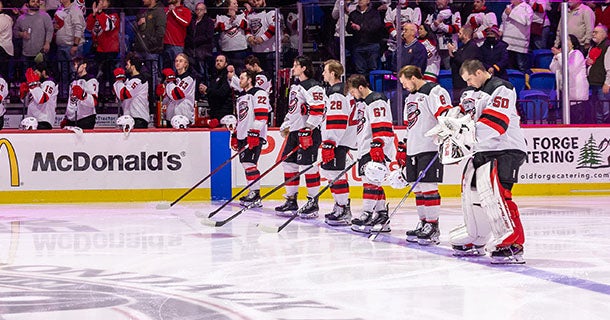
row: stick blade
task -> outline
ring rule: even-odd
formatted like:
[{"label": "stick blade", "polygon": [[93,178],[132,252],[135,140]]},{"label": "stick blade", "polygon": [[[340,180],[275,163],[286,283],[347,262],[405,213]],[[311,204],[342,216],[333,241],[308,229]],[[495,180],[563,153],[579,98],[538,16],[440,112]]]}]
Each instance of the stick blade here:
[{"label": "stick blade", "polygon": [[259,230],[260,230],[267,233],[279,233],[279,227],[274,226],[270,226],[262,224],[258,224],[257,226]]},{"label": "stick blade", "polygon": [[203,225],[211,227],[217,227],[217,224],[218,222],[208,218],[205,218],[200,221],[202,225]]},{"label": "stick blade", "polygon": [[156,209],[159,210],[167,210],[171,208],[171,206],[169,202],[161,202],[156,205]]}]

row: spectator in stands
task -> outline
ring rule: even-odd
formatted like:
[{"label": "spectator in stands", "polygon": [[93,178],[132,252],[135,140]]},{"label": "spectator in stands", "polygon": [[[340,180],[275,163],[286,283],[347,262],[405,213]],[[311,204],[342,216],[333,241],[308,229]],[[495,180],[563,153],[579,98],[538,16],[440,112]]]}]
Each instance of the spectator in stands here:
[{"label": "spectator in stands", "polygon": [[462,46],[458,48],[452,44],[448,44],[449,54],[451,58],[452,81],[453,85],[453,95],[454,99],[458,100],[463,89],[467,87],[466,83],[462,78],[459,71],[461,66],[464,61],[473,59],[480,60],[481,56],[481,51],[476,42],[472,40],[473,30],[468,24],[460,29],[458,35]]},{"label": "spectator in stands", "polygon": [[217,73],[217,77],[209,83],[209,87],[204,84],[199,84],[199,91],[207,96],[210,107],[210,117],[215,119],[220,120],[226,115],[233,114],[233,106],[232,91],[229,84],[227,66],[228,66],[227,61],[225,56],[221,54],[216,57],[215,66]]},{"label": "spectator in stands", "polygon": [[4,1],[0,0],[0,76],[8,76],[8,69],[10,58],[14,55],[13,38],[13,21],[11,17],[4,12],[4,7],[3,2]]},{"label": "spectator in stands", "polygon": [[391,70],[397,70],[407,65],[414,65],[424,71],[427,66],[427,51],[425,46],[418,41],[418,27],[413,23],[405,23],[402,27],[402,35],[404,43],[401,51],[401,55],[398,60],[398,65],[393,65]]},{"label": "spectator in stands", "polygon": [[424,23],[430,25],[433,32],[435,32],[437,37],[439,49],[439,54],[441,58],[441,67],[444,69],[450,69],[450,58],[447,44],[452,43],[457,47],[459,28],[460,30],[462,24],[461,20],[461,16],[459,12],[452,12],[448,5],[449,0],[436,0],[436,6],[434,12],[427,17]]},{"label": "spectator in stands", "polygon": [[8,97],[8,84],[4,78],[3,79],[4,75],[0,74],[0,130],[3,129],[5,120],[4,116],[6,112],[6,101],[5,101]]},{"label": "spectator in stands", "polygon": [[408,0],[399,0],[396,5],[389,7],[385,14],[384,23],[386,29],[390,36],[388,40],[388,49],[390,53],[390,65],[392,70],[397,71],[401,68],[396,68],[396,38],[397,34],[396,19],[397,11],[400,15],[400,26],[399,30],[407,23],[413,23],[416,27],[420,25],[422,20],[421,11],[419,7],[411,8],[408,4]]},{"label": "spectator in stands", "polygon": [[145,8],[137,14],[137,26],[135,38],[134,49],[146,62],[152,64],[151,69],[153,80],[153,87],[156,87],[159,82],[159,56],[163,51],[163,40],[166,28],[166,15],[162,5],[155,0],[142,0]]},{"label": "spectator in stands", "polygon": [[[568,3],[569,8],[567,26],[568,24],[568,34],[574,34],[579,40],[583,54],[586,54],[588,49],[590,48],[590,44],[595,21],[595,16],[593,10],[588,6],[582,4],[582,0],[569,0]],[[561,41],[561,29],[562,21],[560,19],[556,34],[556,37],[554,47],[557,48]]]},{"label": "spectator in stands", "polygon": [[27,11],[19,16],[13,27],[13,33],[15,37],[23,39],[22,46],[22,55],[26,60],[25,67],[30,67],[35,65],[34,60],[35,56],[40,53],[48,53],[53,36],[53,23],[49,15],[43,11],[39,11],[40,0],[29,0],[26,5]]},{"label": "spectator in stands", "polygon": [[528,54],[530,34],[530,30],[533,13],[532,9],[528,4],[521,0],[510,0],[511,4],[507,6],[502,15],[502,23],[500,27],[502,34],[502,38],[508,45],[510,64],[522,72],[526,72],[529,67],[529,58]]},{"label": "spectator in stands", "polygon": [[[345,32],[345,48],[346,56],[351,49],[353,42],[353,35],[347,31],[347,25],[350,13],[357,9],[358,5],[358,1],[352,0],[345,0],[343,10],[344,10]],[[334,36],[333,48],[331,51],[334,59],[340,59],[340,26],[339,22],[340,14],[340,0],[336,0],[331,14],[333,19],[337,20]]]},{"label": "spectator in stands", "polygon": [[438,45],[436,37],[432,31],[430,26],[426,24],[421,24],[418,29],[418,41],[423,44],[426,49],[427,53],[427,65],[424,72],[423,77],[424,80],[437,83],[437,79],[440,69],[440,57],[438,53]]},{"label": "spectator in stands", "polygon": [[112,96],[110,85],[115,81],[112,72],[117,61],[117,55],[119,51],[119,39],[120,19],[118,13],[108,10],[112,5],[112,0],[99,0],[98,2],[94,2],[92,6],[92,13],[86,18],[86,29],[90,31],[92,35],[93,45],[95,49],[95,59],[99,66],[97,77],[100,82],[102,87],[100,99],[111,98]]},{"label": "spectator in stands", "polygon": [[222,54],[227,58],[228,62],[234,66],[240,73],[244,67],[244,60],[247,55],[247,50],[248,44],[246,40],[247,21],[244,13],[238,10],[238,4],[237,0],[230,0],[226,12],[217,15],[216,20],[215,31],[220,34],[219,41],[219,48]]},{"label": "spectator in stands", "polygon": [[378,62],[380,54],[380,36],[383,31],[383,23],[380,15],[378,11],[373,9],[370,4],[370,0],[358,0],[358,8],[354,11],[350,13],[347,25],[347,32],[353,34],[354,38],[352,53],[352,57],[354,64],[356,73],[361,74],[368,78],[369,72],[377,69]]},{"label": "spectator in stands", "polygon": [[264,70],[275,70],[275,63],[276,45],[275,43],[276,31],[275,10],[270,10],[266,11],[265,8],[266,4],[265,0],[249,0],[251,7],[251,11],[246,14],[248,27],[246,37],[248,43],[253,53],[260,61]]},{"label": "spectator in stands", "polygon": [[[597,25],[601,24],[605,26],[609,29],[610,29],[610,0],[605,0],[605,7],[602,7],[602,4],[599,4],[597,10],[595,10],[595,25]],[[610,33],[608,37],[610,40]]]},{"label": "spectator in stands", "polygon": [[607,39],[608,35],[608,30],[604,25],[599,25],[594,28],[592,38],[594,45],[589,51],[586,61],[588,68],[588,79],[591,91],[591,102],[596,108],[596,123],[608,123],[610,120],[610,50],[607,49],[610,45],[610,40]]},{"label": "spectator in stands", "polygon": [[551,11],[551,5],[549,0],[530,0],[529,4],[532,8],[533,14],[531,26],[530,31],[530,49],[534,50],[537,49],[545,49],[549,47],[547,45],[550,32],[550,21],[547,15],[547,11]]},{"label": "spectator in stands", "polygon": [[192,14],[189,9],[182,5],[182,0],[168,0],[169,5],[166,14],[166,28],[163,40],[164,48],[162,60],[164,68],[172,68],[174,65],[174,61],[177,54],[184,52],[185,41],[188,27],[192,19]]},{"label": "spectator in stands", "polygon": [[56,11],[54,16],[55,44],[57,45],[56,58],[59,64],[60,76],[61,78],[57,80],[60,85],[60,92],[66,92],[66,86],[69,82],[70,66],[70,62],[76,57],[82,55],[84,39],[85,21],[83,13],[80,7],[71,0],[61,0],[62,6]]},{"label": "spectator in stands", "polygon": [[[568,67],[569,85],[568,92],[570,103],[570,123],[575,124],[592,123],[591,112],[587,108],[588,104],[586,102],[589,98],[589,84],[587,78],[587,73],[585,59],[580,50],[580,44],[578,38],[574,35],[570,34],[568,44],[569,48],[568,61]],[[561,50],[557,48],[552,48],[554,55],[549,68],[556,74],[558,97],[560,97],[559,91],[563,89],[562,82],[562,61]]]},{"label": "spectator in stands", "polygon": [[187,29],[185,44],[185,48],[187,55],[194,61],[191,64],[192,68],[200,79],[207,83],[209,79],[209,71],[213,63],[214,35],[214,22],[207,14],[207,8],[204,2],[200,1],[196,6],[194,19],[192,20]]},{"label": "spectator in stands", "polygon": [[505,80],[508,80],[506,69],[509,67],[508,44],[500,38],[500,30],[495,26],[486,29],[486,37],[485,41],[481,47],[481,61],[489,73]]},{"label": "spectator in stands", "polygon": [[196,11],[196,7],[197,3],[200,3],[196,0],[183,0],[183,5],[187,8],[192,12],[194,13]]},{"label": "spectator in stands", "polygon": [[486,5],[485,0],[474,0],[472,13],[466,18],[464,25],[469,25],[473,30],[473,41],[480,47],[486,39],[486,30],[491,27],[498,25],[497,18],[494,12],[489,10]]}]

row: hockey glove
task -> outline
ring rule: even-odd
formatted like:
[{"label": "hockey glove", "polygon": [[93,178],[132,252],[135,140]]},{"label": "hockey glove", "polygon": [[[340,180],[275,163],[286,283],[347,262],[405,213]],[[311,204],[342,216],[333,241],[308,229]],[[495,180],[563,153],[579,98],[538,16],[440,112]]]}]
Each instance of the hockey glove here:
[{"label": "hockey glove", "polygon": [[76,85],[72,87],[72,95],[81,100],[84,100],[85,98],[85,93],[82,87],[78,85]]},{"label": "hockey glove", "polygon": [[39,84],[40,82],[40,77],[32,68],[28,68],[26,71],[26,80],[30,88],[35,86]]},{"label": "hockey glove", "polygon": [[167,83],[173,82],[176,80],[176,76],[172,68],[166,68],[162,70],[162,74],[164,75],[166,84]]},{"label": "hockey glove", "polygon": [[313,146],[312,130],[307,128],[304,128],[299,130],[298,135],[300,148],[305,150],[312,146]]},{"label": "hockey glove", "polygon": [[247,140],[247,144],[248,142],[249,149],[253,149],[260,145],[260,141],[259,137],[260,135],[260,130],[252,129],[248,131]]},{"label": "hockey glove", "polygon": [[115,68],[113,72],[115,77],[115,80],[120,81],[124,81],[126,78],[125,71],[124,69],[119,67],[120,68]]},{"label": "hockey glove", "polygon": [[219,126],[219,121],[217,119],[213,118],[207,121],[207,124],[210,129],[213,129]]},{"label": "hockey glove", "polygon": [[26,82],[22,82],[20,85],[19,94],[20,94],[20,98],[23,99],[25,98],[29,91],[29,87],[27,83]]},{"label": "hockey glove", "polygon": [[60,128],[62,128],[62,129],[67,126],[68,122],[68,119],[67,118],[63,118],[60,123]]},{"label": "hockey glove", "polygon": [[396,158],[397,163],[398,161],[399,166],[403,167],[406,166],[407,157],[406,152],[406,146],[405,142],[401,141],[399,142],[398,142]]},{"label": "hockey glove", "polygon": [[235,133],[234,132],[231,136],[230,141],[230,147],[235,151],[239,150],[238,149],[238,140]]},{"label": "hockey glove", "polygon": [[335,150],[336,144],[334,141],[330,140],[325,140],[322,144],[322,153],[321,151],[322,157],[322,161],[324,164],[332,161],[335,157]]},{"label": "hockey glove", "polygon": [[371,160],[375,162],[385,163],[385,158],[383,149],[384,143],[382,140],[378,139],[374,139],[371,143],[371,148],[370,152]]},{"label": "hockey glove", "polygon": [[155,93],[158,97],[164,97],[165,93],[165,88],[164,84],[159,84],[156,86]]}]

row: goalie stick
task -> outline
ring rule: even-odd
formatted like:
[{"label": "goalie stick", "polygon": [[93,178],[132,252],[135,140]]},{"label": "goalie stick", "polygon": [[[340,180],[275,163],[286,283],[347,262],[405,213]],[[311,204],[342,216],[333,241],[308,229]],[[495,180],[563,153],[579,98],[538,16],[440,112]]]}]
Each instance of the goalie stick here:
[{"label": "goalie stick", "polygon": [[371,235],[369,236],[369,240],[374,241],[385,227],[389,224],[391,218],[402,205],[404,202],[423,178],[429,169],[438,158],[438,152],[435,155],[423,171],[421,172],[416,180],[411,187],[391,213],[388,217],[387,221],[382,225],[382,227],[375,231],[371,229]]},{"label": "goalie stick", "polygon": [[[223,220],[217,221],[212,220],[208,218],[201,221],[202,224],[215,227],[220,227],[224,225],[235,218],[256,205],[256,202],[253,202],[229,217]],[[257,201],[261,201],[277,191],[278,190],[283,187],[288,183],[300,178],[300,176],[312,168],[317,164],[312,164],[307,167],[299,172],[294,176],[275,187],[264,195]]]},{"label": "goalie stick", "polygon": [[188,190],[171,203],[169,204],[165,203],[161,203],[156,206],[156,208],[161,210],[165,209],[169,209],[195,189],[198,187],[208,179],[219,171],[228,164],[236,157],[242,153],[246,150],[247,146],[244,146],[228,159],[213,170],[209,174]]},{"label": "goalie stick", "polygon": [[[297,217],[298,217],[300,210],[288,219],[288,220],[278,227],[273,226],[266,226],[261,224],[257,225],[260,230],[265,232],[272,233],[278,233],[281,231]],[[356,160],[353,162],[344,169],[333,179],[312,198],[317,199],[328,189],[354,166],[358,161]]]}]

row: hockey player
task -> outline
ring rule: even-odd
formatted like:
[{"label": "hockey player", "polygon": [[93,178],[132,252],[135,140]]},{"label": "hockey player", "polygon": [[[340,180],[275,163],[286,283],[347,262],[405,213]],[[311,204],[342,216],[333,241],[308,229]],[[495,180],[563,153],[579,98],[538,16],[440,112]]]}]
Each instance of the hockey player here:
[{"label": "hockey player", "polygon": [[[345,85],[340,81],[345,69],[338,60],[327,60],[324,64],[323,75],[324,81],[331,85],[326,90],[326,119],[322,126],[322,173],[329,180],[335,179],[339,173],[346,167],[347,151],[356,147],[356,122],[354,118],[356,114],[355,101],[353,97],[345,92]],[[325,215],[325,222],[332,226],[343,226],[351,224],[351,216],[348,180],[344,177],[336,181],[330,188],[335,204],[332,212]]]},{"label": "hockey player", "polygon": [[[294,59],[292,73],[300,82],[290,87],[288,112],[280,128],[283,136],[288,136],[282,155],[286,155],[298,145],[298,151],[289,156],[283,163],[285,181],[291,178],[299,173],[299,166],[308,166],[317,161],[319,147],[321,143],[321,137],[320,126],[323,122],[325,110],[325,95],[324,90],[317,81],[313,79],[314,71],[311,59],[305,56],[299,56]],[[308,201],[302,208],[298,209],[297,198],[299,179],[286,184],[286,202],[282,205],[275,208],[277,214],[281,216],[292,216],[297,210],[300,217],[304,219],[317,218],[319,209],[318,199],[313,196],[318,194],[320,183],[319,167],[315,166],[305,173],[306,184],[308,191]]]},{"label": "hockey player", "polygon": [[[364,75],[354,74],[349,77],[347,83],[349,93],[356,99],[360,100],[357,107],[358,117],[357,131],[358,161],[359,175],[364,176],[363,187],[363,211],[360,217],[352,220],[352,230],[359,232],[367,233],[374,231],[389,232],[388,211],[385,199],[385,193],[381,184],[384,176],[375,176],[364,174],[368,171],[367,166],[371,167],[373,172],[387,170],[384,163],[394,157],[394,133],[392,127],[392,116],[389,101],[382,93],[371,91]],[[384,224],[384,228],[380,229]]]},{"label": "hockey player", "polygon": [[451,231],[450,240],[456,255],[483,255],[485,243],[491,250],[492,263],[524,263],[523,256],[524,233],[517,205],[513,202],[511,190],[518,177],[519,167],[524,163],[526,156],[526,146],[516,107],[516,91],[510,83],[488,73],[482,63],[477,60],[467,60],[460,69],[460,76],[477,91],[462,95],[469,101],[462,100],[462,106],[474,105],[474,148],[475,154],[466,164],[462,181],[462,207],[464,214],[464,224]]},{"label": "hockey player", "polygon": [[[247,145],[248,147],[245,151],[240,154],[239,158],[245,171],[246,180],[250,183],[260,178],[260,173],[257,167],[258,160],[261,154],[262,146],[266,141],[268,115],[271,110],[268,93],[264,90],[254,86],[256,75],[254,72],[246,70],[240,74],[240,86],[242,90],[239,95],[236,102],[237,118],[237,126],[235,131],[231,137],[231,146],[233,150],[238,150]],[[250,188],[249,194],[240,198],[241,204],[247,206],[254,203],[255,205],[260,207],[260,183],[256,182]]]},{"label": "hockey player", "polygon": [[37,65],[36,70],[29,68],[26,71],[26,80],[28,85],[29,93],[25,98],[27,107],[27,117],[34,117],[38,122],[37,129],[48,130],[52,129],[52,125],[55,121],[56,109],[57,104],[58,86],[48,75],[46,65],[41,63]]},{"label": "hockey player", "polygon": [[[416,181],[421,173],[435,157],[439,150],[432,138],[423,136],[437,124],[436,117],[452,108],[450,96],[446,89],[435,83],[425,81],[419,67],[409,65],[402,67],[399,73],[399,79],[404,89],[411,93],[405,98],[404,113],[405,125],[407,126],[406,135],[398,144],[396,160],[406,171],[407,182],[412,183]],[[421,245],[438,244],[440,232],[438,223],[441,199],[438,189],[438,183],[443,181],[443,167],[437,158],[413,190],[415,194],[417,211],[419,218],[419,222],[416,228],[406,232],[407,242],[416,242]]]},{"label": "hockey player", "polygon": [[[113,85],[115,94],[121,102],[123,109],[123,114],[131,116],[135,120],[134,128],[147,128],[150,120],[150,114],[148,101],[149,83],[145,76],[140,73],[143,66],[143,61],[134,54],[129,54],[126,60],[125,69],[121,68],[117,68],[113,71],[116,80]],[[130,75],[129,79],[126,78],[126,73]]]},{"label": "hockey player", "polygon": [[8,98],[9,91],[8,90],[8,85],[5,79],[0,74],[0,130],[3,129],[4,125],[4,116],[6,112],[5,100]]},{"label": "hockey player", "polygon": [[[245,58],[245,66],[246,70],[253,71],[256,76],[254,86],[262,89],[268,92],[271,97],[272,91],[272,87],[271,83],[260,66],[259,60],[255,56],[251,55]],[[235,67],[231,65],[227,67],[228,73],[228,77],[231,81],[230,83],[232,88],[237,91],[241,91],[240,84],[239,86],[240,80],[235,74]]]},{"label": "hockey player", "polygon": [[191,124],[194,120],[195,95],[196,83],[190,73],[189,68],[188,56],[183,53],[179,53],[175,59],[175,66],[176,72],[172,69],[166,68],[161,71],[165,78],[165,83],[157,86],[157,94],[164,94],[164,102],[167,106],[165,118],[169,121],[176,115],[182,115],[188,118]]},{"label": "hockey player", "polygon": [[73,59],[73,64],[76,71],[77,78],[72,82],[70,86],[68,103],[66,108],[65,121],[62,121],[62,127],[66,126],[75,126],[84,129],[93,129],[96,121],[96,107],[98,103],[98,96],[99,84],[97,79],[92,75],[88,73],[87,66],[87,61],[80,57]]}]

